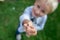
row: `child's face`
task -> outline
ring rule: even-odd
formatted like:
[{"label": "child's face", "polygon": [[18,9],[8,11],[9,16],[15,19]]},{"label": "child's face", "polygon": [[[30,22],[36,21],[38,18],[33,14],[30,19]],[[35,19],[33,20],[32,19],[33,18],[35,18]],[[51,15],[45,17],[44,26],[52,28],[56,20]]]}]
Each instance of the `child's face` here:
[{"label": "child's face", "polygon": [[42,2],[38,3],[40,2],[35,2],[33,9],[33,11],[32,11],[35,16],[39,17],[40,16],[44,16],[44,15],[49,13],[50,11],[50,5],[48,3],[46,6],[45,2]]}]

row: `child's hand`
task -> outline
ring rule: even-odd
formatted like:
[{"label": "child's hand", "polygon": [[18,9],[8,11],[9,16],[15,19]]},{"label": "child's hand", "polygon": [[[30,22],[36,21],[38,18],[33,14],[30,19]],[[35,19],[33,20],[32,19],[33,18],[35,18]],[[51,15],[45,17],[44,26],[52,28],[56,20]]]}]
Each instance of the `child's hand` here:
[{"label": "child's hand", "polygon": [[27,31],[26,33],[30,36],[32,36],[33,34],[33,36],[37,35],[37,30],[33,27],[29,27],[28,26]]},{"label": "child's hand", "polygon": [[34,24],[30,21],[24,21],[26,22],[22,25],[24,26],[24,31],[26,31],[27,27],[32,27],[33,25]]},{"label": "child's hand", "polygon": [[24,26],[24,30],[28,36],[35,35],[37,34],[37,30],[33,27],[33,25],[32,21],[25,21],[24,25],[22,26]]},{"label": "child's hand", "polygon": [[30,26],[34,26],[33,25],[32,21],[28,21],[27,23],[24,23],[24,27]]}]

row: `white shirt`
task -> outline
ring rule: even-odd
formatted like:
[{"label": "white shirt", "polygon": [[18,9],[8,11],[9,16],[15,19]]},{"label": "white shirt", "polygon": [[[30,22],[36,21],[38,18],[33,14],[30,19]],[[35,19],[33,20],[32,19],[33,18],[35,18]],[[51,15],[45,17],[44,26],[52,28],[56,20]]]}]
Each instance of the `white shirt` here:
[{"label": "white shirt", "polygon": [[36,18],[32,21],[31,19],[34,18],[31,14],[32,14],[32,10],[33,6],[29,6],[31,7],[27,7],[24,12],[19,18],[20,22],[20,25],[18,29],[19,32],[24,32],[24,29],[22,24],[23,20],[27,19],[33,22],[33,24],[37,31],[38,30],[43,30],[45,24],[47,19],[47,15],[45,15],[41,17]]}]

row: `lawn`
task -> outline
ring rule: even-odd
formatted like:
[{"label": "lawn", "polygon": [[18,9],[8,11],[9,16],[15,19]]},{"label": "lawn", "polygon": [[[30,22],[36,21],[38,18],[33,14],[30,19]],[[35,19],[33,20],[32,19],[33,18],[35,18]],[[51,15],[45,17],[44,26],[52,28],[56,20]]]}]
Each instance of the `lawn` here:
[{"label": "lawn", "polygon": [[[4,2],[0,2],[0,40],[15,40],[15,33],[18,26],[19,20],[19,16],[23,13],[24,9],[28,6],[33,5],[34,1],[35,0],[30,1],[32,0],[7,0]],[[22,36],[22,40],[60,40],[60,3],[58,7],[55,11],[56,12],[52,12],[54,13],[48,15],[48,17],[44,30],[38,32],[38,35],[33,37],[33,36],[29,38],[27,38],[23,32]]]}]

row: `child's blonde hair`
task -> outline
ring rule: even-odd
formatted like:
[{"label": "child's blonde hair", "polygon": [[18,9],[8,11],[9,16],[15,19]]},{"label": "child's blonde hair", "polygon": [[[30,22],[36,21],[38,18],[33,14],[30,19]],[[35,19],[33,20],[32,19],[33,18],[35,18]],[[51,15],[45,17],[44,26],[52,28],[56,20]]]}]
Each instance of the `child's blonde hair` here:
[{"label": "child's blonde hair", "polygon": [[48,0],[48,3],[50,3],[52,7],[52,12],[55,11],[56,7],[57,9],[58,4],[58,0]]},{"label": "child's blonde hair", "polygon": [[51,5],[52,9],[51,7],[51,12],[55,11],[56,7],[57,9],[58,4],[58,0],[36,0],[37,2],[42,1],[46,1],[46,3]]}]

